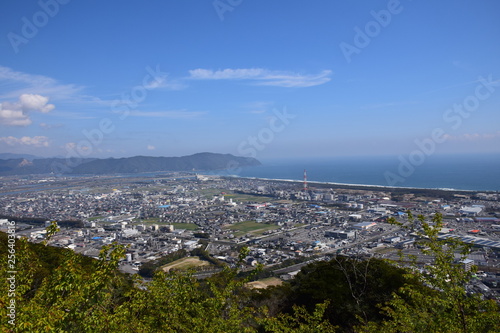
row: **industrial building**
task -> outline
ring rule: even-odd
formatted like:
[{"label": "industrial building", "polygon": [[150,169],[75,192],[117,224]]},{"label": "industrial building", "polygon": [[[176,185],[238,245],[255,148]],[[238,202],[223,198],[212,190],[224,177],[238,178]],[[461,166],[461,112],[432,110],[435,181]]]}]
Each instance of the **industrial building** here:
[{"label": "industrial building", "polygon": [[325,237],[330,237],[342,239],[346,239],[353,238],[355,237],[355,233],[354,231],[334,230],[329,230],[325,232]]},{"label": "industrial building", "polygon": [[377,223],[375,222],[361,222],[352,226],[353,229],[358,230],[368,230],[368,229],[373,227],[377,225]]},{"label": "industrial building", "polygon": [[471,244],[474,246],[489,247],[493,249],[500,250],[500,242],[487,239],[470,236],[460,236],[448,234],[444,235],[438,236],[438,239],[457,238],[464,242],[464,243]]},{"label": "industrial building", "polygon": [[460,208],[459,212],[460,214],[464,214],[470,216],[477,216],[483,210],[484,206],[478,205],[474,205],[472,206],[465,206]]}]

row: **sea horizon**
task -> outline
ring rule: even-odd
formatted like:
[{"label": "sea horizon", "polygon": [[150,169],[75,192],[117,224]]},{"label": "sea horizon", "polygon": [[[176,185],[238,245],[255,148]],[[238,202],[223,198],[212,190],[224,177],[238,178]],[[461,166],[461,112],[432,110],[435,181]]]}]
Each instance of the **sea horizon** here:
[{"label": "sea horizon", "polygon": [[263,165],[216,172],[213,174],[250,178],[291,181],[303,181],[304,170],[306,170],[308,182],[328,183],[342,185],[389,187],[424,189],[434,189],[472,191],[500,191],[500,153],[482,154],[449,154],[435,155],[427,157],[419,164],[411,162],[421,162],[417,160],[411,160],[402,155],[370,156],[355,156],[306,158],[258,159]]}]

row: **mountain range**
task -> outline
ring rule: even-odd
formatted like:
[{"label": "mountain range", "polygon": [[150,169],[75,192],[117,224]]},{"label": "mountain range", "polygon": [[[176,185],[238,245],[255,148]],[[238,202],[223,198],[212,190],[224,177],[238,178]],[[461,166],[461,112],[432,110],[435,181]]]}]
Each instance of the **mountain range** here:
[{"label": "mountain range", "polygon": [[42,158],[34,155],[26,154],[7,153],[0,153],[0,159],[6,160],[7,159],[16,159],[20,158],[30,160]]},{"label": "mountain range", "polygon": [[109,158],[105,159],[89,158],[74,159],[58,158],[37,158],[33,159],[23,158],[18,158],[0,159],[0,176],[10,175],[53,174],[95,174],[134,173],[168,171],[205,171],[231,169],[248,166],[254,166],[262,164],[256,158],[235,156],[230,154],[222,154],[205,152],[181,157],[161,157],[139,156],[124,158]]}]

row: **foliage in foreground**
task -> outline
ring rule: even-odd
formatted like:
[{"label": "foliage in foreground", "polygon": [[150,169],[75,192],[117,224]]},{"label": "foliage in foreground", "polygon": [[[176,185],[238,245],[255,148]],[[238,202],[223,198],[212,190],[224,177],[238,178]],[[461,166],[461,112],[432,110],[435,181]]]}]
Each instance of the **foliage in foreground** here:
[{"label": "foliage in foreground", "polygon": [[[492,300],[484,300],[480,295],[467,293],[466,284],[471,281],[475,268],[470,271],[465,270],[461,261],[455,260],[455,253],[460,253],[462,261],[470,253],[471,247],[456,239],[439,240],[438,233],[443,225],[441,214],[435,214],[430,224],[426,222],[424,216],[419,215],[416,221],[408,211],[408,224],[401,226],[412,230],[416,230],[423,246],[422,253],[433,257],[433,263],[422,268],[418,263],[416,257],[407,257],[411,262],[411,268],[406,275],[411,275],[427,286],[427,290],[405,284],[398,293],[394,293],[392,299],[382,306],[382,312],[390,318],[380,323],[371,323],[358,331],[370,332],[500,332],[500,314],[498,304]],[[390,222],[398,224],[393,218]]]},{"label": "foliage in foreground", "polygon": [[[0,304],[1,330],[9,332],[197,332],[255,332],[259,330],[266,332],[324,332],[333,331],[332,325],[322,319],[323,309],[320,305],[312,315],[297,307],[295,316],[285,315],[270,317],[265,310],[250,306],[248,300],[250,291],[245,287],[246,280],[237,279],[237,270],[226,267],[219,275],[202,283],[187,273],[173,272],[169,273],[157,272],[152,282],[145,284],[138,279],[130,281],[117,271],[119,261],[124,255],[126,249],[122,245],[114,244],[103,247],[98,260],[82,265],[86,258],[71,251],[63,251],[62,263],[40,282],[36,283],[40,261],[31,244],[24,239],[17,239],[16,243],[15,306],[15,326],[8,323],[7,306],[13,298],[8,294],[9,284],[7,279],[10,275],[6,255],[1,258]],[[240,254],[241,262],[249,252],[245,247]]]},{"label": "foliage in foreground", "polygon": [[[246,279],[239,278],[237,269],[224,268],[221,273],[205,281],[198,281],[190,273],[170,272],[158,272],[151,283],[145,284],[138,279],[132,280],[117,272],[118,262],[125,254],[125,247],[115,244],[102,248],[99,259],[89,263],[87,259],[70,251],[62,251],[62,258],[58,258],[59,264],[49,271],[41,269],[44,265],[35,251],[37,248],[23,239],[16,240],[15,287],[15,326],[8,324],[7,307],[12,298],[8,292],[10,274],[6,254],[0,258],[0,311],[2,331],[21,332],[271,332],[333,332],[339,330],[331,316],[339,316],[339,308],[358,317],[357,321],[349,321],[341,330],[365,332],[495,332],[500,321],[497,304],[466,293],[465,285],[472,275],[454,261],[454,252],[461,251],[464,256],[471,250],[455,240],[441,241],[436,237],[441,225],[441,216],[435,215],[433,227],[420,217],[416,222],[410,214],[410,226],[420,228],[421,237],[426,239],[426,248],[422,251],[435,257],[434,265],[422,271],[414,259],[411,269],[405,271],[380,261],[363,262],[344,258],[306,268],[294,283],[286,287],[303,301],[304,306],[290,305],[289,311],[270,311],[272,307],[263,307],[254,300],[256,292],[245,288]],[[240,254],[240,263],[245,259],[249,249],[243,248]],[[348,289],[343,295],[336,293],[346,285]],[[49,227],[49,236],[57,230]],[[380,317],[374,314],[374,310],[381,311]],[[382,297],[381,292],[393,290]],[[282,297],[290,296],[282,290]],[[280,293],[269,293],[274,297]],[[330,272],[329,265],[335,268]]]},{"label": "foliage in foreground", "polygon": [[326,301],[331,302],[325,309],[325,316],[331,323],[348,329],[353,326],[372,321],[381,321],[387,317],[381,315],[377,304],[383,304],[391,299],[392,293],[397,293],[400,288],[406,284],[417,287],[417,282],[409,276],[405,277],[403,269],[395,267],[386,261],[379,259],[361,259],[338,256],[329,261],[318,262],[304,267],[290,283],[290,294],[288,298],[288,307],[295,305],[302,305],[312,312],[316,304]]}]

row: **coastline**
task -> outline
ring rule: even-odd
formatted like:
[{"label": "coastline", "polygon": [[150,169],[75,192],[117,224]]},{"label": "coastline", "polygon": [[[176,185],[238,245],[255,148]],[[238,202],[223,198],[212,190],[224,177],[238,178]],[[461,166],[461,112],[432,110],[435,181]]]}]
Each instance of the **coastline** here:
[{"label": "coastline", "polygon": [[[452,155],[438,155],[430,157],[424,164],[413,170],[410,175],[398,169],[397,156],[363,156],[320,158],[301,158],[261,160],[262,165],[257,167],[248,167],[219,173],[219,175],[232,175],[241,177],[267,179],[277,181],[302,182],[303,170],[307,170],[309,184],[323,184],[327,183],[333,186],[348,186],[362,189],[371,188],[379,190],[386,189],[436,190],[461,192],[477,192],[500,193],[500,154],[454,154]],[[390,172],[401,176],[401,180],[397,182],[388,181],[387,176]]]},{"label": "coastline", "polygon": [[[498,193],[498,191],[478,190],[467,190],[448,188],[430,188],[408,187],[402,187],[379,185],[359,184],[355,184],[331,182],[311,181],[307,181],[308,184],[313,184],[320,187],[332,186],[337,188],[357,190],[363,190],[380,191],[389,190],[392,192],[407,192],[411,193],[418,192],[426,192],[430,191],[437,192],[445,192],[449,194],[451,192],[459,192],[463,194],[490,193]],[[287,179],[261,178],[262,177],[247,177],[232,175],[227,175],[222,177],[241,179],[257,180],[278,182],[295,183],[298,185],[302,185],[303,181],[299,180]]]}]

